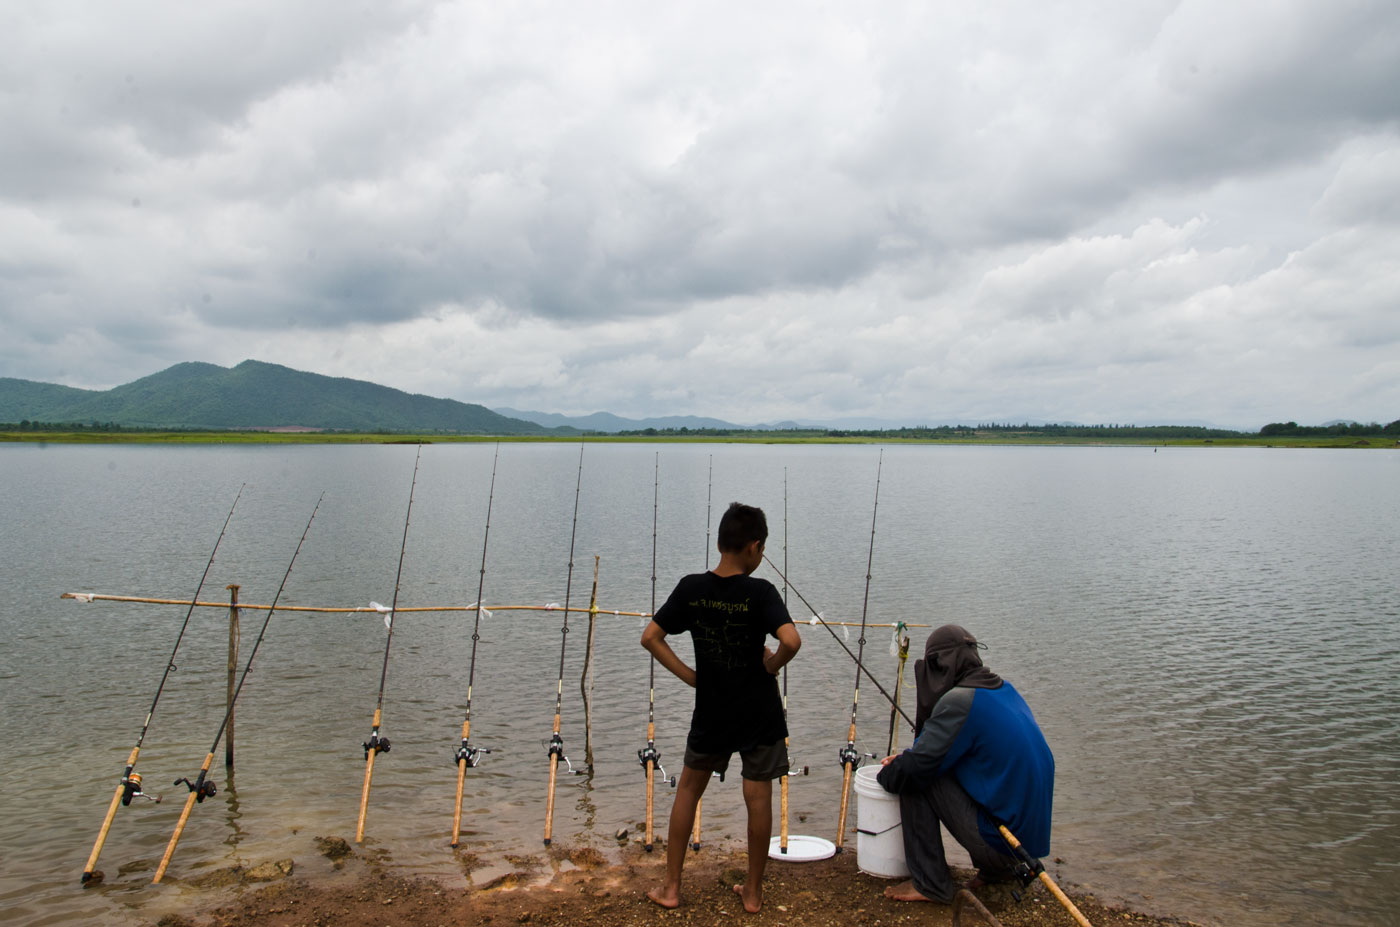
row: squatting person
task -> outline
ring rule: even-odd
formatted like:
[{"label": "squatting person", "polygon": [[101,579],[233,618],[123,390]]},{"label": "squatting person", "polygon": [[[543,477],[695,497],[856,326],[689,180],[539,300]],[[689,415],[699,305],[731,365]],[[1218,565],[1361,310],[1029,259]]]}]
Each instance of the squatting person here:
[{"label": "squatting person", "polygon": [[885,758],[877,779],[883,788],[899,795],[905,855],[912,879],[886,889],[885,896],[898,900],[950,902],[958,888],[951,879],[939,828],[940,822],[968,852],[979,873],[969,888],[1011,878],[1016,859],[997,827],[1003,823],[1030,854],[1040,858],[1049,854],[1054,768],[1053,756],[1028,706],[1014,687],[983,665],[977,640],[961,626],[947,625],[934,630],[927,640],[924,658],[915,663],[917,702],[914,745],[902,753]]}]

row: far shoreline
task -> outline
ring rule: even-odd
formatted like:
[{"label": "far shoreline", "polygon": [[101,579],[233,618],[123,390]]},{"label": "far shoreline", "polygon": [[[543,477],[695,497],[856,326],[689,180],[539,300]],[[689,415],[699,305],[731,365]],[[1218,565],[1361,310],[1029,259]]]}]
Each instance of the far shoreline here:
[{"label": "far shoreline", "polygon": [[1222,447],[1345,449],[1400,449],[1400,440],[1385,434],[1371,437],[1342,436],[1250,436],[1202,438],[1123,437],[1113,438],[1044,435],[1032,432],[978,432],[940,437],[910,437],[899,434],[826,435],[809,433],[751,432],[724,435],[638,434],[536,435],[495,435],[244,430],[232,431],[104,431],[100,430],[42,431],[0,431],[0,443],[33,444],[121,444],[166,446],[197,445],[393,445],[500,443],[571,444],[587,443],[606,444],[829,445],[1063,447],[1136,447],[1145,448]]}]

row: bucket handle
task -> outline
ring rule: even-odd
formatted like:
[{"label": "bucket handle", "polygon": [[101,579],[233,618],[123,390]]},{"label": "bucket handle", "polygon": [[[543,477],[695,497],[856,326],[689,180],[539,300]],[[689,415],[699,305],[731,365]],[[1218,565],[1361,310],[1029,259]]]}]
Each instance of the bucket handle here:
[{"label": "bucket handle", "polygon": [[857,828],[857,833],[869,836],[876,837],[880,836],[892,830],[901,826],[902,820],[880,831],[875,831]]}]

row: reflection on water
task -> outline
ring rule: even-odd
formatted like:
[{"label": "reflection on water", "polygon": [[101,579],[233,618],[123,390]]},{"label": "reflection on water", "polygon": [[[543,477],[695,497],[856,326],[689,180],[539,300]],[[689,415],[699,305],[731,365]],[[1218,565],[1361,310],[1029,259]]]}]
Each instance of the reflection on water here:
[{"label": "reflection on water", "polygon": [[[1057,755],[1053,872],[1066,880],[1211,924],[1384,924],[1400,901],[1400,696],[1393,681],[1400,654],[1394,563],[1400,562],[1400,456],[1389,453],[1204,449],[886,448],[869,601],[870,620],[965,624],[991,645],[987,661],[1025,693]],[[167,800],[120,809],[100,864],[109,877],[97,890],[79,891],[77,878],[158,680],[184,608],[58,600],[66,590],[188,598],[239,484],[249,483],[205,586],[205,599],[238,582],[242,603],[270,602],[318,494],[327,495],[284,593],[283,604],[357,606],[392,599],[414,448],[178,448],[0,446],[0,488],[7,507],[0,543],[0,697],[23,733],[6,753],[9,788],[0,791],[0,843],[12,849],[0,874],[0,907],[28,923],[151,920],[183,903],[181,883],[221,868],[289,857],[313,866],[316,836],[353,836],[386,633],[380,615],[276,613],[238,705],[237,778],[221,777],[218,798],[196,806],[164,886],[148,886],[186,793],[168,782],[194,774],[224,711],[227,614],[198,609],[139,760],[148,790]],[[549,741],[558,679],[561,613],[500,611],[483,618],[473,694],[472,741],[494,751],[467,774],[460,852],[448,848],[473,613],[405,612],[396,623],[381,730],[394,747],[377,759],[364,849],[399,870],[464,884],[461,851],[507,866],[505,856],[542,856]],[[707,499],[762,504],[793,587],[830,618],[860,618],[878,450],[859,447],[661,446],[655,576],[660,596],[706,558]],[[640,830],[649,660],[638,646],[639,618],[598,615],[592,713],[593,774],[559,777],[554,823],[556,843],[612,849],[616,829]],[[578,445],[502,445],[484,582],[486,602],[542,605],[565,597]],[[475,602],[493,446],[425,447],[401,580],[400,606]],[[586,446],[572,592],[586,604],[591,556],[600,556],[599,607],[645,612],[652,602],[653,446]],[[791,781],[793,832],[834,837],[853,667],[823,629],[800,625],[806,642],[788,682],[793,762],[812,771]],[[670,773],[679,772],[691,694],[664,671],[656,679],[657,746]],[[580,687],[586,624],[575,615],[566,649],[562,738],[577,767],[586,754]],[[729,782],[706,791],[705,844],[743,839],[740,791]],[[889,734],[887,709],[868,691],[857,736],[861,752],[882,753]],[[885,629],[868,635],[871,670],[892,690],[896,666]],[[243,611],[244,659],[265,615]],[[657,784],[658,830],[673,797]],[[788,542],[780,550],[785,484]]]}]

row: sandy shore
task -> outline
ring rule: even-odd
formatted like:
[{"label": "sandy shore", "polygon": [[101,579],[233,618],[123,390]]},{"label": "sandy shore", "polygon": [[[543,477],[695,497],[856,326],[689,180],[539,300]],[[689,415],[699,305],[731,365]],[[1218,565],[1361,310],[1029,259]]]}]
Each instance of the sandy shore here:
[{"label": "sandy shore", "polygon": [[[471,884],[465,889],[423,879],[408,879],[385,871],[372,861],[347,855],[336,878],[308,880],[293,874],[264,887],[245,889],[233,903],[162,917],[158,927],[333,927],[337,925],[403,925],[409,927],[468,925],[551,927],[638,927],[655,924],[677,927],[728,927],[739,920],[761,927],[883,927],[904,924],[952,925],[954,911],[947,905],[888,901],[881,893],[890,882],[859,873],[853,851],[823,861],[803,863],[769,862],[763,911],[746,916],[731,886],[743,877],[744,854],[733,848],[716,847],[692,856],[687,865],[682,907],[668,912],[651,903],[643,893],[660,881],[665,853],[628,849],[620,862],[610,863],[598,849],[555,847],[537,859],[522,859],[517,870],[479,882],[470,877],[472,858],[463,856]],[[1074,927],[1070,914],[1037,882],[1015,899],[1004,887],[978,890],[979,898],[1004,927]],[[1149,915],[1106,904],[1069,886],[1063,886],[1093,925],[1131,924],[1183,927],[1190,921]],[[970,905],[960,913],[961,925],[989,923]],[[958,871],[965,880],[973,873]]]}]

